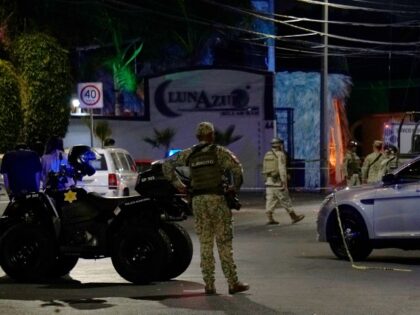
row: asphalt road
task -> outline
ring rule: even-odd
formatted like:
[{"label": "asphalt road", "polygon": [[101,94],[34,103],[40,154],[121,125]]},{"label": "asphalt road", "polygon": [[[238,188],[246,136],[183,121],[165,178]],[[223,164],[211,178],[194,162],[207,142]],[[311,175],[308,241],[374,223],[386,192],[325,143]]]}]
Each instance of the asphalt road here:
[{"label": "asphalt road", "polygon": [[218,295],[206,296],[203,292],[203,284],[199,264],[198,242],[192,228],[192,220],[188,219],[183,224],[191,233],[195,249],[192,263],[186,271],[175,280],[140,286],[127,283],[114,271],[110,259],[92,260],[81,260],[68,277],[58,282],[46,284],[21,284],[13,282],[0,269],[0,314],[230,314],[320,314],[395,315],[420,314],[420,255],[418,251],[406,251],[391,249],[374,251],[367,261],[357,265],[373,267],[406,269],[411,271],[375,270],[359,270],[352,267],[349,262],[341,261],[334,257],[327,244],[317,242],[315,228],[316,210],[322,198],[319,194],[296,193],[292,195],[297,211],[307,216],[302,222],[292,226],[284,210],[278,211],[277,218],[281,223],[277,226],[266,226],[262,193],[242,195],[243,209],[234,213],[235,223],[234,249],[240,279],[251,284],[251,290],[230,296],[218,262],[216,272],[216,284]]}]

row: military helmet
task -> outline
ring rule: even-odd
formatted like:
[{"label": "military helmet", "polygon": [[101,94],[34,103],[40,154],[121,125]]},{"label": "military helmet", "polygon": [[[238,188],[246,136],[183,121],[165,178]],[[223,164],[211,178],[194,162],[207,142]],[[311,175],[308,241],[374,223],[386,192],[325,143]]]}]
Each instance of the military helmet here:
[{"label": "military helmet", "polygon": [[349,141],[347,147],[348,145],[348,148],[356,147],[360,144],[356,141],[354,140],[350,140],[352,141]]},{"label": "military helmet", "polygon": [[271,140],[271,145],[274,147],[279,147],[284,143],[282,139],[276,137]]},{"label": "military helmet", "polygon": [[213,133],[214,133],[214,127],[212,123],[208,122],[200,122],[197,126],[196,132],[196,136],[202,136],[207,135]]},{"label": "military helmet", "polygon": [[68,155],[68,161],[71,166],[82,176],[88,175],[89,176],[93,175],[97,170],[91,165],[91,161],[100,159],[100,156],[93,150],[92,150],[90,146],[84,145],[76,145],[71,148]]},{"label": "military helmet", "polygon": [[385,150],[383,151],[389,151],[387,152],[392,153],[394,154],[398,152],[398,150],[394,145],[388,144],[386,145],[385,145],[383,149]]},{"label": "military helmet", "polygon": [[373,145],[375,147],[379,149],[382,148],[383,144],[384,143],[380,140],[374,140]]}]

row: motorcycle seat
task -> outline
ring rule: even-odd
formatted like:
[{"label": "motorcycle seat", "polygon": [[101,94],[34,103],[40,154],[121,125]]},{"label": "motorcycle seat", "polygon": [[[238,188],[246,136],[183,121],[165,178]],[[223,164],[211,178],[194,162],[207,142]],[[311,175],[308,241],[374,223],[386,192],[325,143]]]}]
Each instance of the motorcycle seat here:
[{"label": "motorcycle seat", "polygon": [[140,196],[135,196],[113,197],[105,197],[95,192],[92,192],[88,193],[88,200],[96,206],[94,207],[101,210],[99,211],[112,211],[116,208],[121,204],[128,201],[132,201],[141,198]]}]

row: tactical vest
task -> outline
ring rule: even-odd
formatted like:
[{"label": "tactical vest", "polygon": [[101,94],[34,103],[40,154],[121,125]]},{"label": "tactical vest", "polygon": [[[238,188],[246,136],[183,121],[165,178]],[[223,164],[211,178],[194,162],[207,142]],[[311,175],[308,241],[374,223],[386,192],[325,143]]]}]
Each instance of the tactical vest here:
[{"label": "tactical vest", "polygon": [[263,161],[263,174],[266,176],[272,172],[278,172],[279,168],[279,164],[278,158],[273,151],[268,151],[265,155]]},{"label": "tactical vest", "polygon": [[218,164],[216,150],[216,145],[211,145],[207,151],[202,151],[203,147],[197,149],[192,152],[188,159],[188,165],[190,168],[192,193],[193,195],[210,194],[223,194],[222,177],[222,173]]}]

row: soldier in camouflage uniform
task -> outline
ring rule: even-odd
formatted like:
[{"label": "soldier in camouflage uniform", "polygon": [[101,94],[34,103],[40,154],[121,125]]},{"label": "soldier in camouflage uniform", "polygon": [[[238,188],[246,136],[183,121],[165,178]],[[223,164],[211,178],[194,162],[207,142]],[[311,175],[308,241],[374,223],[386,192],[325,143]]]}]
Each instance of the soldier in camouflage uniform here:
[{"label": "soldier in camouflage uniform", "polygon": [[233,184],[229,189],[238,191],[242,183],[242,166],[234,154],[224,147],[214,144],[214,126],[208,122],[198,123],[196,134],[199,144],[178,153],[175,158],[166,160],[163,165],[163,172],[166,178],[171,181],[176,188],[181,191],[186,191],[186,187],[176,175],[175,168],[181,166],[186,166],[190,167],[191,179],[190,190],[192,197],[192,206],[196,232],[199,238],[201,254],[201,266],[205,287],[206,294],[216,294],[215,284],[215,260],[213,252],[214,239],[216,242],[223,272],[228,282],[230,294],[249,290],[249,285],[238,280],[233,254],[232,242],[233,238],[233,221],[231,211],[228,207],[224,195],[222,175],[229,170],[233,178]]},{"label": "soldier in camouflage uniform", "polygon": [[346,153],[344,157],[343,166],[343,174],[345,179],[348,186],[354,186],[361,184],[360,174],[361,176],[361,161],[359,157],[356,152],[358,144],[354,141],[350,141],[347,147]]},{"label": "soldier in camouflage uniform", "polygon": [[383,158],[382,149],[382,141],[376,140],[373,143],[373,152],[368,155],[365,159],[363,163],[362,170],[362,183],[375,183],[381,179],[381,159]]},{"label": "soldier in camouflage uniform", "polygon": [[392,145],[386,145],[384,148],[384,153],[380,163],[381,168],[380,169],[380,177],[381,177],[389,173],[398,167],[398,163],[397,154],[398,151],[396,147]]},{"label": "soldier in camouflage uniform", "polygon": [[287,181],[286,158],[282,148],[283,144],[282,140],[278,138],[274,138],[271,142],[272,148],[265,154],[263,162],[263,174],[266,180],[265,182],[266,188],[266,213],[268,220],[267,224],[279,224],[279,222],[274,219],[273,215],[275,208],[279,205],[287,211],[292,221],[292,224],[296,223],[302,220],[305,216],[301,214],[296,214],[292,205],[287,186]]}]

